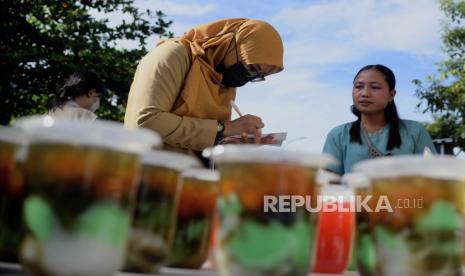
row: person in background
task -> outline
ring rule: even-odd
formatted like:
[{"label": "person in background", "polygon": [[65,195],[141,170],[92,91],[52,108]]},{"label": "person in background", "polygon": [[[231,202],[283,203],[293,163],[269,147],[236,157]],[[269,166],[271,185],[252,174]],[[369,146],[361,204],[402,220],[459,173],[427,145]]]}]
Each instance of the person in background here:
[{"label": "person in background", "polygon": [[74,120],[89,120],[94,121],[97,117],[94,112],[98,109],[101,100],[105,94],[105,86],[98,74],[92,71],[80,71],[70,75],[63,86],[59,89],[50,109],[48,115],[58,118],[66,118]]},{"label": "person in background", "polygon": [[224,19],[195,27],[181,37],[162,41],[145,56],[141,60],[137,68],[128,98],[124,124],[130,128],[144,127],[158,132],[162,137],[166,149],[199,155],[202,150],[222,142],[224,137],[238,135],[244,138],[238,142],[246,142],[245,136],[253,134],[255,143],[261,142],[261,129],[265,126],[261,118],[250,114],[231,120],[231,102],[235,97],[237,88],[249,82],[265,80],[265,76],[283,71],[283,46],[281,38],[277,31],[268,23],[258,20],[240,19]]},{"label": "person in background", "polygon": [[340,174],[351,172],[353,165],[362,160],[383,156],[409,154],[424,154],[425,151],[436,152],[430,136],[422,124],[411,120],[400,120],[394,100],[396,93],[395,87],[396,81],[394,73],[386,66],[378,64],[364,66],[354,77],[352,92],[353,103],[351,110],[358,120],[335,127],[328,134],[322,152],[330,154],[340,163],[327,168],[331,171]]}]

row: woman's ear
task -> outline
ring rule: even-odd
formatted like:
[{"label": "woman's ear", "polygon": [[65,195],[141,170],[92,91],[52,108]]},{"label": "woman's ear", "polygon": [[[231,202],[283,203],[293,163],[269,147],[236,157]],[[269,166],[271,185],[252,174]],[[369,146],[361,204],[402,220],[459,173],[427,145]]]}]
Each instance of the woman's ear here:
[{"label": "woman's ear", "polygon": [[98,96],[98,94],[96,90],[97,89],[93,89],[91,90],[87,93],[88,97],[91,97]]},{"label": "woman's ear", "polygon": [[390,94],[390,101],[393,101],[396,94],[396,90],[394,89],[389,92]]}]

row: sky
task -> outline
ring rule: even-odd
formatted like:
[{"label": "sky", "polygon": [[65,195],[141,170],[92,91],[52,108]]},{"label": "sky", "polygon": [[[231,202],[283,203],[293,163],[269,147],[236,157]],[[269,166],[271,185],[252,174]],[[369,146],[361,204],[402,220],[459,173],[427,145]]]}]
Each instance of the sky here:
[{"label": "sky", "polygon": [[[384,64],[393,70],[397,78],[396,95],[395,99],[401,118],[427,122],[431,121],[431,115],[422,113],[417,107],[419,100],[415,95],[416,86],[411,83],[413,79],[425,80],[428,75],[435,74],[437,65],[444,57],[441,47],[441,22],[443,15],[436,0],[282,0],[237,0],[233,1],[221,0],[136,0],[135,5],[141,9],[162,10],[173,23],[170,29],[177,36],[181,35],[192,27],[218,19],[240,17],[259,19],[266,21],[273,25],[282,36],[284,45],[284,71],[266,78],[264,82],[250,83],[238,89],[236,102],[243,114],[251,114],[261,117],[266,126],[262,133],[277,132],[287,132],[288,136],[284,146],[290,149],[303,149],[317,153],[321,152],[327,134],[333,127],[356,119],[349,110],[352,103],[351,93],[353,77],[360,68],[368,64]],[[148,41],[148,45],[155,45],[159,38],[153,35]],[[137,46],[129,43],[124,45],[128,48]]]}]

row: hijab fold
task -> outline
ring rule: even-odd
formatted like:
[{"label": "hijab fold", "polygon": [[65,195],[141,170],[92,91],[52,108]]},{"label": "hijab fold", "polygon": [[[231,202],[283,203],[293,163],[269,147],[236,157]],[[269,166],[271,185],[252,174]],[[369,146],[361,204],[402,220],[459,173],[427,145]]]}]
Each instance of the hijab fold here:
[{"label": "hijab fold", "polygon": [[[191,67],[185,79],[182,90],[171,111],[175,114],[181,116],[186,116],[204,119],[229,120],[231,116],[231,100],[235,98],[236,88],[225,87],[221,86],[222,75],[214,70],[221,62],[227,68],[238,61],[236,55],[236,44],[239,58],[247,64],[262,64],[273,65],[281,71],[283,67],[283,48],[282,41],[277,31],[268,23],[258,20],[237,18],[221,20],[195,27],[189,31],[182,37],[173,39],[185,46],[188,51],[191,61]],[[166,41],[161,41],[158,45],[162,44]]]}]

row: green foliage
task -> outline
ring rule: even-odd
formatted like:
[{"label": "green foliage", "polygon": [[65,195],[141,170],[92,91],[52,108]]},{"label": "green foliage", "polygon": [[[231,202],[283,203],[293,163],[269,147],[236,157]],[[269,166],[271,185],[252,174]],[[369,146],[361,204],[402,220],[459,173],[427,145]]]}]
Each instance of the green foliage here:
[{"label": "green foliage", "polygon": [[465,20],[465,1],[461,0],[441,0],[440,5],[447,18],[444,23],[442,39],[443,41],[443,48],[448,58],[438,64],[438,76],[427,76],[428,85],[424,87],[421,81],[417,80],[412,81],[417,85],[416,94],[422,102],[418,103],[418,107],[424,107],[423,112],[432,112],[435,122],[427,126],[433,138],[445,138],[449,137],[453,138],[457,146],[464,150],[465,148],[465,25],[463,24]]},{"label": "green foliage", "polygon": [[[153,12],[149,10],[141,12],[133,6],[133,0],[12,0],[3,2],[0,14],[0,29],[2,36],[0,44],[0,124],[6,124],[18,117],[28,115],[45,113],[58,88],[71,73],[77,70],[86,69],[98,71],[104,80],[110,96],[107,101],[103,102],[98,114],[102,119],[123,120],[124,105],[138,60],[146,53],[146,38],[154,34],[169,37],[174,35],[166,29],[173,23],[164,19],[165,15],[161,11]],[[126,40],[138,42],[138,49],[128,50],[117,46]],[[116,13],[122,14],[125,19],[120,22],[110,22],[109,18]]]}]

